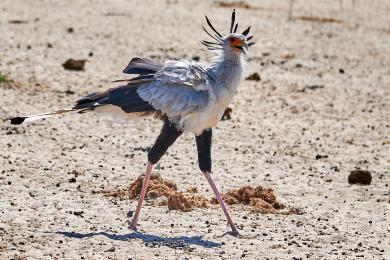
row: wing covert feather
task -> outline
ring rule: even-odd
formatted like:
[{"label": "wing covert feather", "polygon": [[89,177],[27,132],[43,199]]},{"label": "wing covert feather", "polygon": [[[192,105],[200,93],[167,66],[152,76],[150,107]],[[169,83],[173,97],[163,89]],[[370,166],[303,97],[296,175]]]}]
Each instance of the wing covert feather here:
[{"label": "wing covert feather", "polygon": [[164,65],[161,70],[157,71],[154,77],[154,81],[148,84],[143,85],[137,90],[140,97],[151,104],[156,109],[161,111],[171,117],[182,116],[197,111],[203,107],[207,106],[210,95],[209,91],[211,80],[208,76],[204,68],[198,64],[185,61],[167,61]]}]

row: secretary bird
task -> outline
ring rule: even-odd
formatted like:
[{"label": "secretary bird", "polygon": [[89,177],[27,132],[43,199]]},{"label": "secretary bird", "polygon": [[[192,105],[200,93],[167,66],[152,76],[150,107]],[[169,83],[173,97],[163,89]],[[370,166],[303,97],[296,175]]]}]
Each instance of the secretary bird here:
[{"label": "secretary bird", "polygon": [[199,167],[205,176],[213,191],[223,211],[232,230],[231,235],[239,235],[238,231],[211,176],[211,155],[212,129],[221,119],[226,108],[233,98],[243,73],[246,50],[255,43],[250,41],[253,36],[249,36],[250,26],[240,34],[236,32],[239,24],[235,22],[235,9],[231,14],[230,32],[226,35],[219,34],[206,15],[206,21],[212,32],[207,31],[202,25],[203,30],[211,37],[213,41],[201,41],[208,51],[216,53],[213,62],[208,66],[199,63],[182,60],[169,60],[162,64],[143,58],[133,58],[123,72],[127,74],[138,75],[126,81],[125,85],[115,87],[103,92],[94,92],[76,101],[73,107],[42,114],[9,118],[12,125],[70,112],[84,113],[94,111],[112,113],[134,118],[153,115],[162,119],[164,123],[161,131],[154,144],[148,153],[148,160],[142,188],[135,213],[131,222],[130,227],[136,231],[140,212],[145,197],[153,166],[157,163],[167,150],[184,131],[195,134],[198,153],[198,159]]}]

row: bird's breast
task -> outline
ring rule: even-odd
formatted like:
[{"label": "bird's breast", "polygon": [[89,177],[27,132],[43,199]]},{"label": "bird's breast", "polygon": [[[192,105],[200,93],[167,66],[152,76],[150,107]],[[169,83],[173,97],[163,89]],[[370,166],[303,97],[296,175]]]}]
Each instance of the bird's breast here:
[{"label": "bird's breast", "polygon": [[199,135],[206,129],[211,128],[217,125],[217,124],[221,119],[225,109],[225,106],[222,106],[218,103],[214,103],[213,105],[209,105],[203,109],[194,113],[192,113],[181,118],[183,129],[184,131],[194,133],[195,135]]},{"label": "bird's breast", "polygon": [[235,64],[231,64],[228,62],[222,62],[219,67],[218,65],[209,72],[214,80],[211,88],[209,91],[210,98],[208,104],[204,107],[193,113],[187,115],[181,118],[181,123],[184,131],[191,132],[197,135],[201,134],[205,129],[214,127],[221,119],[226,108],[231,102],[234,95],[235,94],[242,75],[243,69],[241,63]]}]

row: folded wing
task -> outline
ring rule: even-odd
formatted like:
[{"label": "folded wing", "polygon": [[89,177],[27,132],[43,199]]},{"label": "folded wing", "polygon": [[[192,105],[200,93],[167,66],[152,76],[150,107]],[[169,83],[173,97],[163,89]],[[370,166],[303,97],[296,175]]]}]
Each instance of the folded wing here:
[{"label": "folded wing", "polygon": [[210,88],[212,79],[207,74],[205,70],[200,65],[186,61],[167,61],[161,69],[155,73],[153,82],[140,86],[137,92],[142,99],[148,102],[157,110],[159,110],[171,117],[183,116],[196,111],[207,105],[210,97]]}]

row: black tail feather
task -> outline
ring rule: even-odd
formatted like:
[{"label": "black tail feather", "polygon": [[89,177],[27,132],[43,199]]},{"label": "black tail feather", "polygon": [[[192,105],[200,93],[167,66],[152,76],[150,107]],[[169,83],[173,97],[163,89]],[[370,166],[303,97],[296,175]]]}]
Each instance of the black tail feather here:
[{"label": "black tail feather", "polygon": [[6,119],[11,121],[9,122],[14,125],[19,125],[23,123],[27,117],[13,117],[11,118]]},{"label": "black tail feather", "polygon": [[110,89],[104,92],[98,93],[92,93],[88,95],[77,101],[75,106],[72,108],[77,110],[84,109],[94,110],[95,108],[106,105],[112,105],[116,106],[120,108],[127,113],[142,112],[146,112],[155,111],[154,107],[139,96],[137,90],[140,86],[129,84]]}]

